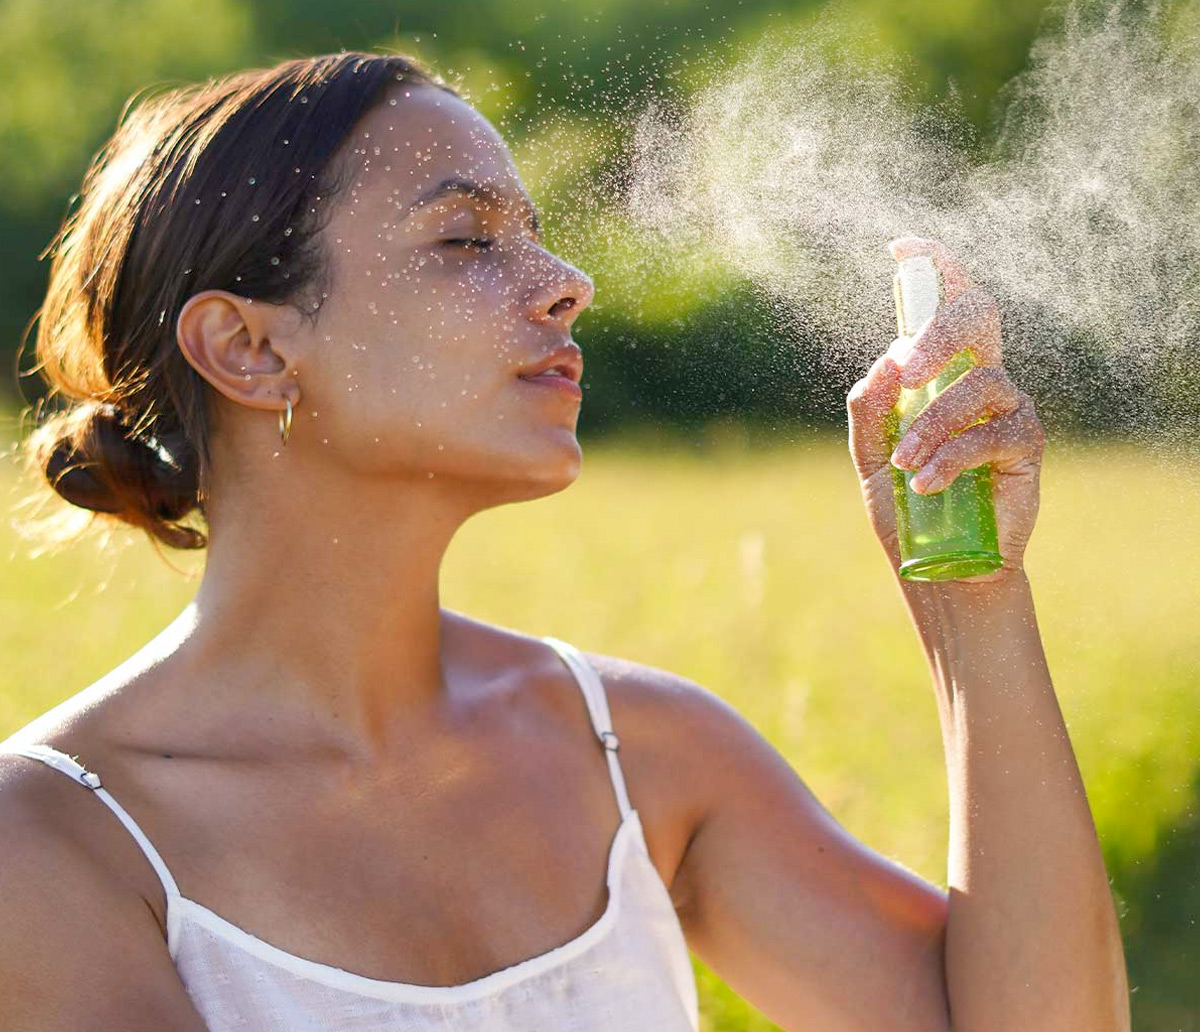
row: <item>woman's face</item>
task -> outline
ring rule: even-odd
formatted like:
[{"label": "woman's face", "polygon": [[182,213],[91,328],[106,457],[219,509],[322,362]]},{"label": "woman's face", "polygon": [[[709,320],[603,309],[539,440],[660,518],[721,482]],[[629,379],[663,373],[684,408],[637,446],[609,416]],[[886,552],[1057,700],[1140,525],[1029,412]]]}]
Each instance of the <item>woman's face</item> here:
[{"label": "woman's face", "polygon": [[[567,391],[521,380],[517,374],[571,341],[571,325],[594,295],[589,276],[547,251],[538,241],[533,210],[506,145],[490,123],[465,102],[435,87],[396,84],[381,105],[364,117],[346,145],[362,168],[335,201],[336,209],[323,232],[333,263],[333,281],[315,324],[300,323],[290,334],[298,360],[292,382],[300,392],[287,449],[306,448],[357,474],[463,487],[478,507],[548,494],[567,486],[577,476],[582,456],[574,433],[581,402]],[[447,180],[480,184],[482,195],[444,185]]]}]

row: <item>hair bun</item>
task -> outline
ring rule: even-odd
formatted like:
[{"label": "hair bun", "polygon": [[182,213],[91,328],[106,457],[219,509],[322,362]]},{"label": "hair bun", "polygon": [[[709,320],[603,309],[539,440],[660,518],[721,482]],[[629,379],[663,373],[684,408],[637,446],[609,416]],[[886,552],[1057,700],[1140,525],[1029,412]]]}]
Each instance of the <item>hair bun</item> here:
[{"label": "hair bun", "polygon": [[92,401],[76,407],[73,411],[52,417],[43,430],[48,435],[43,453],[42,470],[54,490],[72,504],[90,510],[112,514],[126,522],[149,530],[153,535],[177,547],[194,547],[194,529],[171,525],[198,506],[198,463],[182,432],[171,435],[169,446],[155,437],[137,434],[125,411],[109,403]]},{"label": "hair bun", "polygon": [[98,462],[117,457],[118,453],[125,450],[125,428],[119,411],[112,404],[91,402],[81,406],[65,418],[56,443],[44,462],[44,472],[51,485],[63,497],[74,505],[100,512],[121,513],[125,507],[112,489],[109,476],[98,475]]}]

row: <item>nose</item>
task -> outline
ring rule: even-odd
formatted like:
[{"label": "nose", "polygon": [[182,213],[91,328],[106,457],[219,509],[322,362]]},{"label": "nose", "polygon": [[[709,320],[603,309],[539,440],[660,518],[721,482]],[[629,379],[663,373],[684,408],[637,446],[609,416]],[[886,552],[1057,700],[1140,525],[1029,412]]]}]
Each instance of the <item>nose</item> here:
[{"label": "nose", "polygon": [[590,304],[594,297],[594,284],[586,273],[567,262],[555,259],[555,269],[533,292],[530,298],[529,317],[538,322],[558,321],[565,327],[569,327],[581,311]]}]

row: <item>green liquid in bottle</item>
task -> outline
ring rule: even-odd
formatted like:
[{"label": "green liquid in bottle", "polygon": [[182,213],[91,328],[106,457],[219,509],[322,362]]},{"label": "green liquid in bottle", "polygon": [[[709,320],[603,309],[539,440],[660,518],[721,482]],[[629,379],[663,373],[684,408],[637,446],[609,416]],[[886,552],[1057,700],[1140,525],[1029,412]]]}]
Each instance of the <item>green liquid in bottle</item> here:
[{"label": "green liquid in bottle", "polygon": [[[892,467],[901,577],[912,581],[940,581],[964,578],[991,572],[1002,567],[992,495],[991,466],[984,465],[962,472],[946,489],[930,496],[915,493],[909,485],[916,472]],[[953,356],[931,382],[916,390],[901,389],[900,398],[884,424],[892,450],[927,405],[975,364],[970,350],[964,350]],[[902,335],[907,324],[902,312],[898,312]],[[896,291],[898,309],[903,301],[899,282]]]}]

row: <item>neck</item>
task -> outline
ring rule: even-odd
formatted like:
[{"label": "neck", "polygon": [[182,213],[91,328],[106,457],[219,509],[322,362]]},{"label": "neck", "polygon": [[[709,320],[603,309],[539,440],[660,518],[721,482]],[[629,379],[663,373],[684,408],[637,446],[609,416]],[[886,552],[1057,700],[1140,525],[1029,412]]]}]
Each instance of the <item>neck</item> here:
[{"label": "neck", "polygon": [[394,481],[366,487],[360,480],[349,493],[328,490],[292,498],[282,482],[269,500],[231,492],[229,503],[208,511],[211,537],[202,585],[181,620],[189,624],[186,650],[190,667],[203,671],[203,684],[218,681],[240,713],[243,702],[282,724],[291,717],[303,724],[306,738],[327,744],[364,762],[395,752],[421,727],[430,727],[446,704],[445,633],[457,618],[439,607],[439,570],[444,553],[467,513],[431,490],[398,492]]}]

